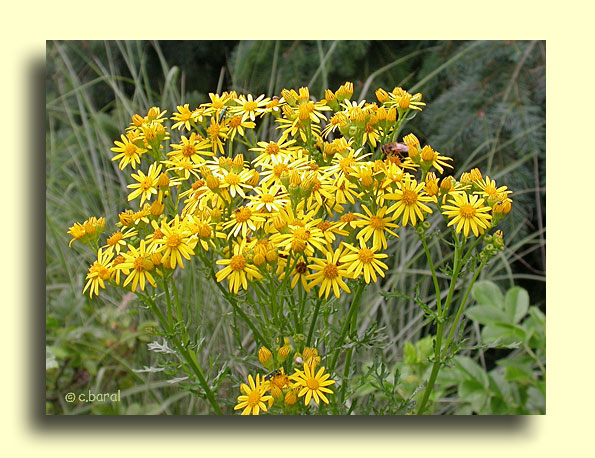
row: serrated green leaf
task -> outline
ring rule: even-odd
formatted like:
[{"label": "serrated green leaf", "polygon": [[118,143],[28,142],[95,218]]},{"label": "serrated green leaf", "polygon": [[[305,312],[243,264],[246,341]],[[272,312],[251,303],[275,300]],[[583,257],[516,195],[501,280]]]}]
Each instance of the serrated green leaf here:
[{"label": "serrated green leaf", "polygon": [[479,281],[473,286],[472,295],[476,302],[481,305],[486,305],[501,308],[503,307],[504,297],[496,284],[490,281]]},{"label": "serrated green leaf", "polygon": [[466,380],[458,385],[458,394],[461,400],[470,403],[473,410],[477,412],[483,408],[489,398],[489,394],[478,380]]},{"label": "serrated green leaf", "polygon": [[516,324],[520,322],[522,318],[526,315],[529,307],[529,295],[525,289],[518,287],[513,287],[507,291],[504,302],[505,312],[509,319],[508,321]]},{"label": "serrated green leaf", "polygon": [[485,305],[477,305],[470,308],[466,310],[466,314],[469,318],[478,322],[483,325],[488,325],[497,322],[508,322],[507,316],[501,309],[493,306]]}]

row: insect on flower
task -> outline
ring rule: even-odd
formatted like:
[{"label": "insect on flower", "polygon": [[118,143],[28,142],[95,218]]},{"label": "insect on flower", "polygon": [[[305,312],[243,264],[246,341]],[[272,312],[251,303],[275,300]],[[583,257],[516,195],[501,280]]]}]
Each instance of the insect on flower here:
[{"label": "insect on flower", "polygon": [[281,375],[284,373],[280,370],[282,369],[276,369],[265,375],[264,379],[268,381],[276,377],[277,376]]},{"label": "insect on flower", "polygon": [[384,144],[381,147],[382,152],[387,156],[398,156],[402,160],[404,159],[404,155],[409,152],[409,147],[405,144],[397,142],[390,143]]}]

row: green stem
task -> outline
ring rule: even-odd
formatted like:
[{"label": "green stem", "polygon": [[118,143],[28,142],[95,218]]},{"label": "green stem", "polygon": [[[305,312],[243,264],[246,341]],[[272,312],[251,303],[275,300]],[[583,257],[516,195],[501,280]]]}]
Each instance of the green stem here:
[{"label": "green stem", "polygon": [[441,358],[444,359],[446,356],[457,326],[463,310],[469,295],[473,286],[481,271],[485,265],[483,261],[475,273],[467,289],[455,316],[455,318],[445,344],[444,351]]},{"label": "green stem", "polygon": [[455,287],[461,267],[461,246],[458,236],[453,231],[453,237],[455,241],[454,263],[449,290],[441,318],[438,324],[434,352],[434,362],[432,367],[432,371],[419,406],[417,414],[419,415],[423,414],[428,400],[433,389],[434,384],[441,366],[442,365],[441,354],[442,341],[444,326],[448,313],[454,292]]},{"label": "green stem", "polygon": [[423,248],[429,263],[430,268],[435,289],[436,297],[437,308],[437,312],[440,316],[442,312],[441,299],[441,295],[438,280],[435,269],[434,265],[427,243],[425,235],[426,234],[422,234],[419,236],[422,242]]},{"label": "green stem", "polygon": [[349,310],[347,318],[344,323],[342,329],[341,334],[336,344],[336,349],[333,358],[329,367],[329,371],[331,371],[335,368],[341,348],[344,342],[347,332],[350,327],[355,314],[355,321],[357,321],[357,313],[359,309],[359,304],[364,285],[364,283],[360,282],[357,288]]},{"label": "green stem", "polygon": [[213,393],[209,387],[206,378],[203,373],[198,364],[188,352],[186,348],[180,343],[178,338],[174,334],[166,318],[152,298],[147,295],[145,296],[141,295],[140,297],[146,299],[146,302],[157,317],[161,325],[170,336],[177,350],[183,357],[186,363],[191,367],[192,371],[197,378],[206,395],[207,399],[214,409],[217,414],[223,414],[223,413]]},{"label": "green stem", "polygon": [[317,319],[322,301],[321,297],[316,303],[314,313],[311,324],[309,330],[306,342],[306,346],[308,346],[309,347],[311,342],[313,333]]}]

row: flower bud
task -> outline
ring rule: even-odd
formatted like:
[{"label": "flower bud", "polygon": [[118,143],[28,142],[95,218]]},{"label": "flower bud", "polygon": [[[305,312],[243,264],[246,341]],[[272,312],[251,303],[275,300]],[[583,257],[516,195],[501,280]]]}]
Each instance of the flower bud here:
[{"label": "flower bud", "polygon": [[287,358],[291,350],[291,349],[288,345],[284,345],[278,349],[277,355],[280,363],[283,363]]},{"label": "flower bud", "polygon": [[380,103],[383,103],[387,101],[389,97],[388,93],[384,90],[384,89],[380,88],[376,90],[375,94],[377,98]]},{"label": "flower bud", "polygon": [[292,406],[297,402],[297,398],[296,394],[293,390],[289,390],[285,395],[284,401],[286,405],[291,406]]},{"label": "flower bud", "polygon": [[433,162],[435,155],[434,151],[431,146],[427,145],[426,144],[421,151],[421,157],[423,161],[428,162]]},{"label": "flower bud", "polygon": [[151,215],[157,217],[161,215],[164,211],[165,209],[165,205],[158,200],[156,200],[151,204],[150,209]]},{"label": "flower bud", "polygon": [[266,261],[266,257],[260,253],[258,253],[254,255],[253,261],[254,265],[259,266],[263,265]]},{"label": "flower bud", "polygon": [[267,262],[271,263],[277,260],[278,255],[277,254],[276,250],[269,250],[268,252],[267,250],[265,257]]},{"label": "flower bud", "polygon": [[259,349],[258,354],[258,358],[261,364],[267,368],[267,369],[270,367],[267,367],[272,360],[272,354],[270,350],[264,346],[263,346]]}]

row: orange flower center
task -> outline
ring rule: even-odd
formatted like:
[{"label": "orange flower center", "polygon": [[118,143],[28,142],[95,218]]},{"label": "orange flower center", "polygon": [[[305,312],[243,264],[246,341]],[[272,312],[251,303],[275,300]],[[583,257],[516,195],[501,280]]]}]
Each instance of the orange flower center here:
[{"label": "orange flower center", "polygon": [[377,216],[373,216],[371,217],[370,218],[370,226],[375,230],[379,230],[383,229],[385,224],[382,218]]},{"label": "orange flower center", "polygon": [[347,213],[343,215],[340,218],[342,222],[344,222],[349,223],[355,221],[357,218],[357,216],[352,213]]},{"label": "orange flower center", "polygon": [[187,145],[184,145],[182,149],[181,148],[182,155],[186,157],[190,157],[195,153],[195,149],[194,145],[189,144],[185,144]]},{"label": "orange flower center", "polygon": [[238,223],[242,223],[250,219],[252,215],[252,214],[251,210],[245,207],[242,208],[237,210],[235,214],[235,218]]},{"label": "orange flower center", "polygon": [[289,172],[289,169],[286,164],[278,164],[273,167],[273,173],[275,177],[280,177],[283,172]]},{"label": "orange flower center", "polygon": [[338,270],[336,265],[334,264],[328,264],[324,267],[323,274],[326,278],[332,279],[337,277],[338,275]]},{"label": "orange flower center", "polygon": [[247,402],[249,406],[255,406],[260,402],[261,398],[261,396],[258,390],[254,390],[253,392],[252,390],[248,396]]},{"label": "orange flower center", "polygon": [[318,380],[312,377],[310,377],[306,380],[306,384],[309,389],[314,390],[318,390],[318,389],[320,385]]},{"label": "orange flower center", "polygon": [[236,116],[230,120],[229,124],[231,128],[236,128],[241,125],[242,119],[240,116]]},{"label": "orange flower center", "polygon": [[125,147],[123,153],[127,156],[132,156],[136,154],[137,146],[132,143],[128,143]]},{"label": "orange flower center", "polygon": [[256,102],[252,101],[246,101],[244,105],[244,109],[246,112],[250,112],[256,110],[258,106],[258,105]]},{"label": "orange flower center", "polygon": [[179,234],[175,233],[172,233],[167,239],[167,246],[172,248],[176,248],[177,247],[181,244],[182,240],[182,239]]},{"label": "orange flower center", "polygon": [[417,193],[411,190],[404,190],[402,196],[402,200],[405,204],[409,206],[414,205],[417,201],[418,197]]},{"label": "orange flower center", "polygon": [[274,202],[274,196],[273,196],[269,194],[264,194],[261,199],[262,202],[265,203],[270,203]]},{"label": "orange flower center", "polygon": [[145,177],[140,183],[140,188],[144,191],[146,191],[153,187],[153,179],[150,177]]},{"label": "orange flower center", "polygon": [[358,257],[361,262],[367,264],[373,261],[374,257],[374,253],[371,249],[363,248],[358,251]]},{"label": "orange flower center", "polygon": [[246,261],[243,255],[236,255],[231,258],[231,260],[229,266],[232,270],[236,271],[240,271],[243,270],[246,266]]},{"label": "orange flower center", "polygon": [[265,153],[269,155],[274,155],[279,153],[280,149],[277,143],[273,142],[269,142],[269,143],[265,149]]},{"label": "orange flower center", "polygon": [[465,204],[460,207],[460,208],[459,212],[462,217],[470,219],[474,217],[476,213],[476,209],[471,205],[469,204]]},{"label": "orange flower center", "polygon": [[237,185],[241,182],[240,177],[236,174],[232,172],[225,176],[225,182],[232,186]]}]

